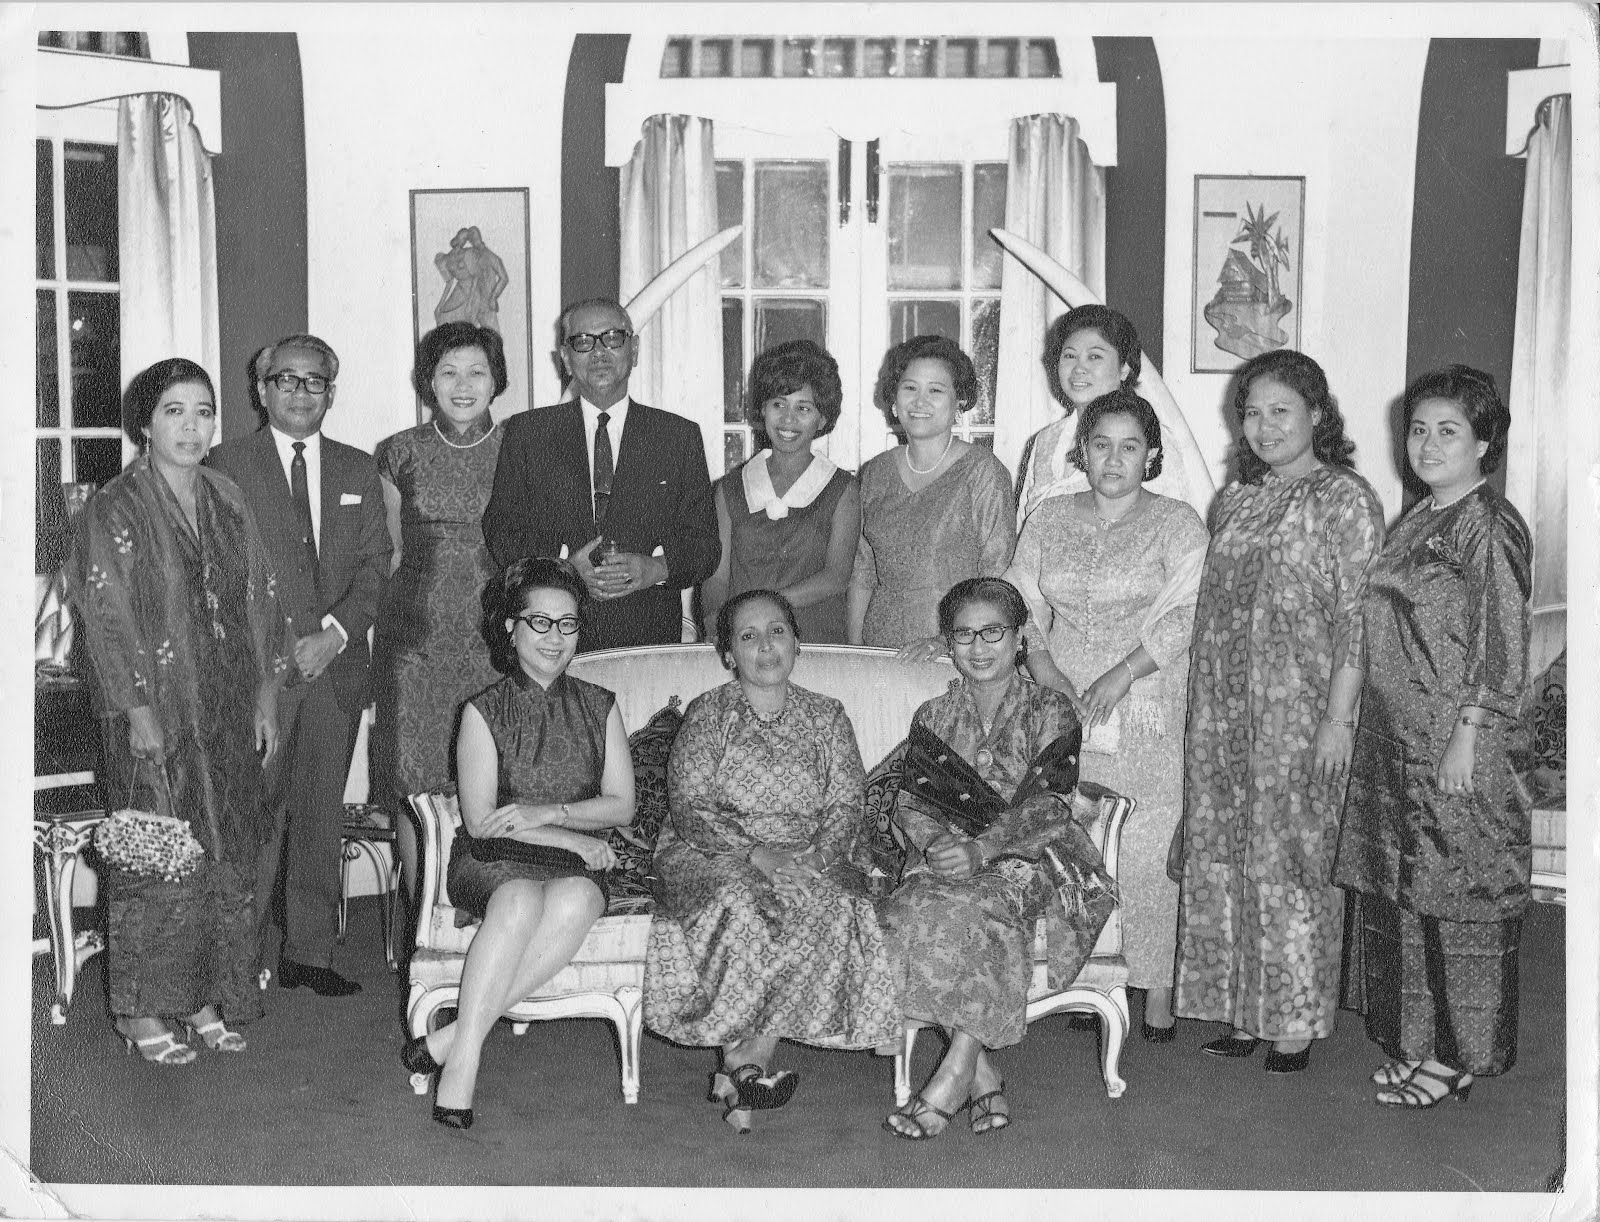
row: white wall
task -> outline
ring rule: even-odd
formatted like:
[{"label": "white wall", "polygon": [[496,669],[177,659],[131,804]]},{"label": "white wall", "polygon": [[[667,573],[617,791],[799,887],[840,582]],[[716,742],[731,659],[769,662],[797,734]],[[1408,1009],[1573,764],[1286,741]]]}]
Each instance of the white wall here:
[{"label": "white wall", "polygon": [[1374,485],[1391,517],[1401,508],[1401,484],[1390,440],[1389,407],[1404,389],[1416,135],[1427,39],[1214,39],[1156,36],[1167,111],[1168,158],[1165,296],[1165,379],[1182,406],[1220,489],[1225,479],[1231,417],[1228,374],[1190,373],[1195,174],[1304,175],[1307,193],[1300,348],[1323,366],[1356,445],[1356,468]]}]

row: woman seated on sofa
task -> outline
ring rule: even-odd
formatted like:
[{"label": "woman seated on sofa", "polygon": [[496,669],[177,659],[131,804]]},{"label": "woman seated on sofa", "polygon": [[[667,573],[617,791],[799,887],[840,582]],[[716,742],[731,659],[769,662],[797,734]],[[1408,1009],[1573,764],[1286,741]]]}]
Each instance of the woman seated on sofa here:
[{"label": "woman seated on sofa", "polygon": [[[1027,605],[1015,586],[999,578],[971,578],[952,587],[938,605],[938,622],[961,679],[917,710],[894,818],[908,853],[900,884],[879,911],[895,953],[904,1017],[944,1028],[949,1047],[931,1080],[883,1124],[897,1136],[918,1141],[939,1135],[957,1110],[968,1110],[973,1133],[993,1133],[1010,1123],[1003,1082],[987,1050],[1017,1044],[1023,1037],[1037,917],[1046,914],[1050,985],[1063,988],[1077,976],[1114,904],[1112,887],[1095,846],[1073,815],[1080,723],[1067,696],[1026,680],[1018,671]],[[993,790],[992,819],[984,829],[947,812],[986,785]],[[949,752],[972,767],[977,778],[966,777]]]},{"label": "woman seated on sofa", "polygon": [[670,755],[668,782],[670,812],[657,843],[654,860],[656,905],[648,945],[643,1005],[645,1024],[675,1042],[721,1048],[721,1066],[712,1078],[710,1099],[724,1104],[724,1118],[741,1132],[749,1130],[750,1112],[783,1106],[799,1081],[793,1072],[768,1072],[780,1038],[833,1048],[870,1049],[895,1038],[901,1027],[891,970],[864,874],[847,858],[861,821],[864,775],[854,730],[840,702],[789,683],[799,643],[794,611],[781,595],[763,589],[735,595],[717,613],[717,649],[735,679],[691,701]]},{"label": "woman seated on sofa", "polygon": [[469,1129],[481,1045],[489,1030],[508,1008],[543,985],[567,964],[606,905],[605,871],[614,863],[603,829],[629,822],[634,810],[634,777],[626,734],[613,692],[564,674],[576,651],[586,587],[567,561],[529,557],[509,565],[491,589],[489,626],[496,664],[506,676],[464,705],[457,741],[460,810],[464,826],[453,842],[446,883],[453,905],[482,919],[465,958],[456,1021],[407,1043],[401,1059],[412,1073],[439,1073],[433,1117],[449,1127]]}]

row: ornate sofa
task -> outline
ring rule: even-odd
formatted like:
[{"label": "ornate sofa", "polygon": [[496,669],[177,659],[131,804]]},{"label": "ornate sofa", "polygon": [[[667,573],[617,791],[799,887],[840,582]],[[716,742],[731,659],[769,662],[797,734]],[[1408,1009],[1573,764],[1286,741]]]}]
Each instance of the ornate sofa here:
[{"label": "ornate sofa", "polygon": [[[650,915],[637,900],[614,896],[610,910],[593,927],[571,963],[535,994],[506,1012],[519,1035],[532,1021],[570,1017],[598,1017],[614,1023],[619,1041],[622,1091],[625,1103],[636,1103],[639,1097],[642,987]],[[955,673],[947,663],[901,664],[889,650],[842,646],[802,646],[792,681],[843,701],[869,772],[901,743],[917,706],[944,690]],[[409,968],[408,1026],[415,1036],[435,1025],[440,1010],[456,1003],[462,966],[475,926],[457,923],[457,911],[450,904],[443,872],[459,820],[453,796],[420,793],[411,797],[421,859],[417,934]],[[569,673],[616,691],[625,726],[638,732],[675,698],[683,704],[729,678],[711,647],[685,644],[602,651],[576,657]],[[1104,1022],[1103,1063],[1108,1094],[1116,1098],[1124,1089],[1116,1063],[1129,1023],[1119,921],[1114,913],[1074,988],[1051,996],[1043,994],[1044,966],[1037,964],[1028,1020],[1060,1010],[1084,1010],[1097,1014]],[[1110,871],[1114,876],[1116,844],[1133,803],[1109,793],[1102,799],[1097,834]],[[902,1054],[896,1058],[896,1094],[910,1097],[907,1076],[913,1033],[908,1034]],[[426,1092],[427,1079],[413,1075],[413,1089]]]}]

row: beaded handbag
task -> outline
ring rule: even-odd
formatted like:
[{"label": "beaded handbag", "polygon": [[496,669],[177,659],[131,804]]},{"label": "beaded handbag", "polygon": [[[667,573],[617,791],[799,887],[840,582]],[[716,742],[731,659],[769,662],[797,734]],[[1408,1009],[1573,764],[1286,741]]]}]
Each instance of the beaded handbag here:
[{"label": "beaded handbag", "polygon": [[160,807],[171,808],[171,787],[164,761],[159,767],[161,784],[156,791],[157,812],[131,809],[133,784],[130,780],[129,807],[113,812],[97,825],[93,834],[94,843],[102,858],[112,866],[130,873],[158,877],[168,882],[176,882],[192,873],[204,855],[204,848],[194,836],[188,821],[160,811]]}]

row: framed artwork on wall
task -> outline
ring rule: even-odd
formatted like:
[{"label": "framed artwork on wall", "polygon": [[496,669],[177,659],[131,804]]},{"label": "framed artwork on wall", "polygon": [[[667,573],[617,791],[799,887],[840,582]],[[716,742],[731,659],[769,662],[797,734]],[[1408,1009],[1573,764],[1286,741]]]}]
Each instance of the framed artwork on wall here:
[{"label": "framed artwork on wall", "polygon": [[[504,344],[508,378],[507,391],[495,402],[496,419],[531,405],[531,272],[529,256],[529,192],[527,188],[417,189],[410,192],[414,342],[438,325],[459,319],[497,330]],[[418,400],[419,423],[428,418],[428,409]]]},{"label": "framed artwork on wall", "polygon": [[1233,176],[1196,175],[1195,180],[1191,372],[1230,373],[1254,356],[1279,348],[1297,349],[1300,343],[1305,177]]}]

